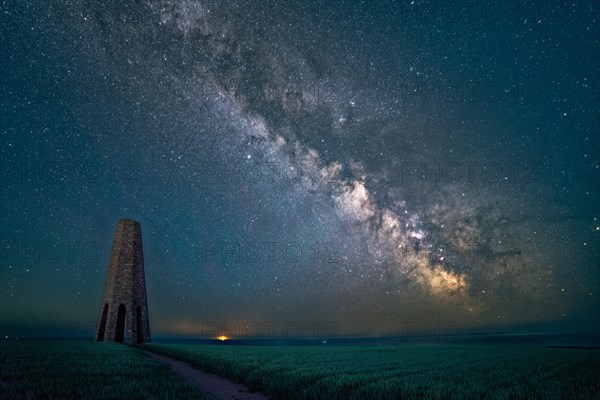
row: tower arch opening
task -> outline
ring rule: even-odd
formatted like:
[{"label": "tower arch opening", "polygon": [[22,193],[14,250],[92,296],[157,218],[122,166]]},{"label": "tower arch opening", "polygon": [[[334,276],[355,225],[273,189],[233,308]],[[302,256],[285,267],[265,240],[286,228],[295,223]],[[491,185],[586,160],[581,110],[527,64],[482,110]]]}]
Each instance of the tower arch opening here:
[{"label": "tower arch opening", "polygon": [[107,316],[108,312],[108,303],[105,303],[103,309],[99,326],[97,336],[97,341],[103,341],[105,333]]},{"label": "tower arch opening", "polygon": [[140,344],[144,342],[144,331],[142,319],[142,310],[140,305],[138,305],[136,309],[136,344]]},{"label": "tower arch opening", "polygon": [[125,324],[126,312],[126,308],[124,304],[121,304],[118,309],[117,317],[117,321],[114,341],[117,342],[123,342],[125,337]]}]

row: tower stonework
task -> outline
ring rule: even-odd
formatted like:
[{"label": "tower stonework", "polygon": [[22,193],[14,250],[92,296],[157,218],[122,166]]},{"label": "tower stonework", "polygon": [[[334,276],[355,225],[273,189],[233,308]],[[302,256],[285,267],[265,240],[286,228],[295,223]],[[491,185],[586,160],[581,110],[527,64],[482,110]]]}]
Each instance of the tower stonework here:
[{"label": "tower stonework", "polygon": [[98,317],[95,341],[108,341],[123,342],[129,344],[137,344],[151,341],[150,334],[145,279],[141,230],[141,225],[136,221],[128,219],[120,219],[117,224],[108,270]]}]

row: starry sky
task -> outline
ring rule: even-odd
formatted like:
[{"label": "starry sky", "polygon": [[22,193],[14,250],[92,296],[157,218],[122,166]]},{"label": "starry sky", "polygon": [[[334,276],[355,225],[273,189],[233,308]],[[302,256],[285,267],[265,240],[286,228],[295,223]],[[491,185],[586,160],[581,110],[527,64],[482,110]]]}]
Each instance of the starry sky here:
[{"label": "starry sky", "polygon": [[198,337],[222,323],[229,329],[293,325],[306,338],[320,326],[337,335],[392,335],[412,326],[560,326],[571,330],[598,329],[600,318],[600,112],[600,6],[594,1],[507,2],[310,0],[304,1],[247,0],[235,1],[192,0],[28,1],[2,1],[1,161],[0,324],[13,334],[44,331],[53,326],[95,326],[117,219],[133,218],[142,225],[150,323],[153,334]]}]

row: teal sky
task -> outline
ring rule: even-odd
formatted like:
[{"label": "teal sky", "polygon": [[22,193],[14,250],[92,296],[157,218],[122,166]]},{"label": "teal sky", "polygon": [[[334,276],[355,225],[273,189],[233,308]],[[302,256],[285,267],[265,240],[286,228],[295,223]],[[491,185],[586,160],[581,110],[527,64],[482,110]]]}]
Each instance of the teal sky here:
[{"label": "teal sky", "polygon": [[2,4],[1,168],[0,327],[6,335],[26,335],[95,325],[117,219],[134,218],[142,225],[150,323],[154,335],[202,337],[224,329],[241,334],[258,325],[265,335],[270,328],[299,327],[303,338],[318,328],[337,335],[389,335],[413,327],[526,326],[531,329],[598,330],[600,321],[600,239],[599,8],[596,2],[468,2],[250,1],[228,2],[184,0],[128,1],[9,1]]}]

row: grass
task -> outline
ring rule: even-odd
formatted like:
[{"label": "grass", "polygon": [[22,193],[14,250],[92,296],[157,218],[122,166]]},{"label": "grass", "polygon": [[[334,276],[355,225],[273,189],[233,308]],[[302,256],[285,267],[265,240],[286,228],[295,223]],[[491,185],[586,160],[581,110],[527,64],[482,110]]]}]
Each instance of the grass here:
[{"label": "grass", "polygon": [[418,347],[389,346],[371,347],[279,347],[256,346],[166,345],[146,344],[144,348],[184,361],[200,369],[223,376],[269,395],[274,399],[296,400],[305,399],[325,400],[330,399],[506,399],[600,399],[600,350],[511,347],[506,346]]},{"label": "grass", "polygon": [[197,390],[187,386],[182,380],[171,373],[168,367],[158,364],[136,349],[125,345],[107,342],[101,343],[82,341],[36,341],[22,340],[0,342],[0,399],[117,399],[191,399],[204,400],[210,397],[199,394]]},{"label": "grass", "polygon": [[[526,399],[600,399],[600,350],[493,346],[381,346],[377,347],[329,346],[298,346],[292,347],[147,344],[142,347],[189,363],[200,369],[218,374],[279,399],[293,400],[308,399]],[[155,362],[133,347],[108,342],[100,343],[81,341],[0,341],[0,399],[208,399],[170,372],[168,368]]]}]

